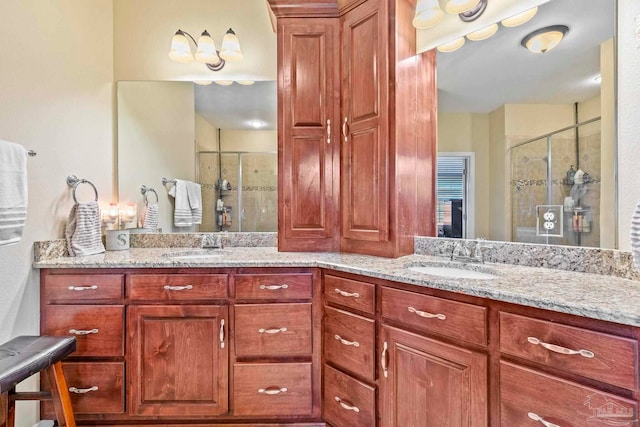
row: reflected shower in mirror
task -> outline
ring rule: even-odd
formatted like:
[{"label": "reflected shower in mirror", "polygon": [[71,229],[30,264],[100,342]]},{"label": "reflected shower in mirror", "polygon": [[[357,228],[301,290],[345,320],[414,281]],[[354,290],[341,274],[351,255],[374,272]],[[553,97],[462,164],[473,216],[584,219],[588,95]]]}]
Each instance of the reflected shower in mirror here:
[{"label": "reflected shower in mirror", "polygon": [[[438,150],[439,154],[438,191],[439,235],[451,237],[482,237],[494,240],[611,248],[615,246],[615,81],[615,0],[552,0],[540,6],[534,18],[519,27],[501,27],[493,37],[480,41],[468,41],[457,52],[437,53],[438,93]],[[545,53],[532,53],[520,43],[525,37],[536,30],[553,25],[566,25],[569,29],[559,45]],[[568,177],[579,170],[587,177],[578,190]],[[549,205],[558,210],[552,221],[544,221],[545,207]],[[456,169],[449,166],[458,163],[463,165]]]}]

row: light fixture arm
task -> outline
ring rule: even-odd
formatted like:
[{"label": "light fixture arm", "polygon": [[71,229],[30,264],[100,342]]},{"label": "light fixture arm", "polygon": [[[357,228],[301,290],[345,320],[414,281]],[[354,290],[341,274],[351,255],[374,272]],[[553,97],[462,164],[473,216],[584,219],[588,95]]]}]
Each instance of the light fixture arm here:
[{"label": "light fixture arm", "polygon": [[[214,64],[206,63],[204,64],[212,71],[220,71],[224,66],[226,62],[224,59],[219,56],[220,52],[216,48],[216,54],[217,52],[220,61]],[[177,34],[182,34],[188,36],[193,42],[197,50],[198,45],[195,39],[192,35],[187,32],[180,29],[178,29]]]}]

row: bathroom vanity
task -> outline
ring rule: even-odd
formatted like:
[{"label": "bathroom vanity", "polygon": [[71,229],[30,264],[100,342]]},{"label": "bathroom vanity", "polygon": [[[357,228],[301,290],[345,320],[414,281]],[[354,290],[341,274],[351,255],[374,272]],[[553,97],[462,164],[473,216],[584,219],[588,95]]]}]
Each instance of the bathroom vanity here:
[{"label": "bathroom vanity", "polygon": [[[454,426],[603,425],[613,421],[637,427],[638,409],[638,339],[640,335],[640,292],[637,281],[600,275],[500,264],[459,264],[420,254],[394,259],[335,253],[282,253],[273,248],[227,248],[224,256],[206,256],[206,251],[193,250],[194,255],[173,256],[175,249],[132,249],[127,252],[77,258],[61,257],[35,263],[41,270],[42,334],[78,336],[78,350],[63,364],[80,425],[204,425],[372,427],[444,425]],[[416,272],[407,267],[444,265],[493,273],[493,279],[447,278]],[[51,407],[43,406],[43,418],[51,414]]]}]

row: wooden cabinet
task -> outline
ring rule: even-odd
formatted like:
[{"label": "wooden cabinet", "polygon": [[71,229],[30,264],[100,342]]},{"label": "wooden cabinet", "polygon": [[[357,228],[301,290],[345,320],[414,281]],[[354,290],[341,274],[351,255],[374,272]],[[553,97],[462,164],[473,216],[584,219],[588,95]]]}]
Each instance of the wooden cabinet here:
[{"label": "wooden cabinet", "polygon": [[435,122],[436,116],[435,51],[416,55],[415,29],[411,24],[416,2],[384,0],[305,2],[269,0],[278,19],[279,141],[279,249],[283,251],[341,251],[393,257],[412,253],[414,235],[435,235]]},{"label": "wooden cabinet", "polygon": [[380,385],[381,407],[381,427],[430,426],[463,427],[488,426],[487,385],[487,356],[479,352],[448,344],[384,325],[381,329],[381,366]]}]

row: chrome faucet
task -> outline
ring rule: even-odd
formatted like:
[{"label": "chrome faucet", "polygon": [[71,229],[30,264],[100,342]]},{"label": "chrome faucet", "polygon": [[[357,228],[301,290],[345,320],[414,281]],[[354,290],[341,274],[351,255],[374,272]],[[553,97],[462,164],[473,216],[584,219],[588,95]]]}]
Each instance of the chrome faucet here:
[{"label": "chrome faucet", "polygon": [[468,241],[462,240],[456,243],[451,253],[450,260],[453,261],[455,260],[467,262],[471,262],[484,263],[484,254],[483,249],[492,247],[484,243],[487,239],[479,238],[475,240],[475,245],[471,249],[470,244],[474,241]]},{"label": "chrome faucet", "polygon": [[215,248],[224,249],[224,233],[204,233],[202,235],[201,248]]}]

